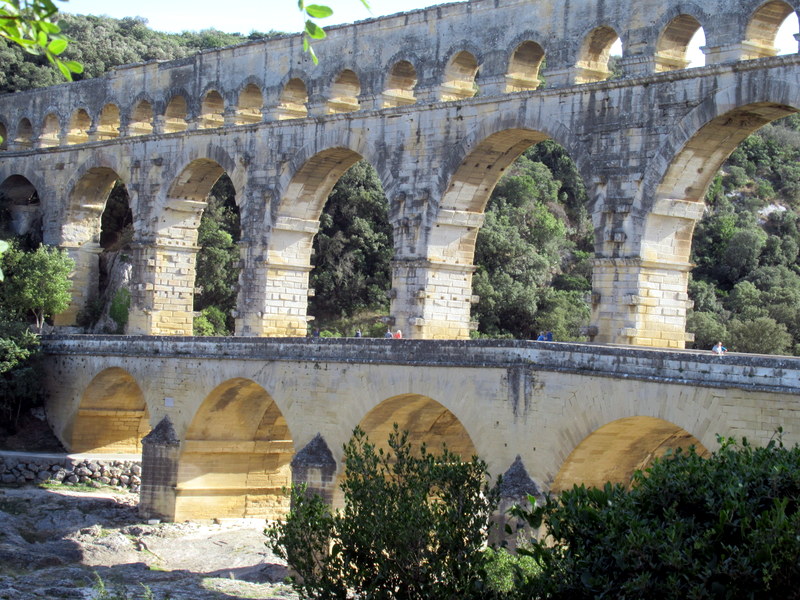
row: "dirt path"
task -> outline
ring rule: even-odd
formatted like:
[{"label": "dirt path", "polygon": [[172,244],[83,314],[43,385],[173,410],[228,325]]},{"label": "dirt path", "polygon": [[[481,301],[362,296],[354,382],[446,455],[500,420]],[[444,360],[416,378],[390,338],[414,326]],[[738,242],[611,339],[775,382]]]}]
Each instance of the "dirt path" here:
[{"label": "dirt path", "polygon": [[94,597],[95,573],[101,577],[113,597],[144,598],[144,586],[148,586],[156,600],[190,600],[297,599],[290,587],[283,583],[287,571],[264,545],[263,522],[233,521],[220,524],[143,524],[136,511],[137,495],[97,492],[89,493],[24,487],[20,488],[0,488],[0,600],[67,599],[88,599]]}]

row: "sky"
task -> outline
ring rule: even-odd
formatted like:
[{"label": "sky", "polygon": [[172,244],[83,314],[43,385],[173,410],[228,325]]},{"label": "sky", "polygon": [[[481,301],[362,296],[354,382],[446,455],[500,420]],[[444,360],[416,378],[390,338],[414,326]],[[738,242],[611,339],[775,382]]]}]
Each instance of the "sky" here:
[{"label": "sky", "polygon": [[[55,2],[60,11],[81,14],[104,15],[117,18],[129,16],[140,16],[146,18],[150,27],[158,31],[175,32],[213,28],[229,33],[249,34],[253,30],[264,32],[272,30],[290,33],[302,30],[304,21],[297,8],[297,0],[228,0],[212,2],[208,0],[112,0],[71,0]],[[317,21],[323,26],[327,26],[413,10],[447,2],[432,0],[369,0],[371,13],[357,0],[310,0],[308,4],[315,3],[326,5],[333,9],[334,16]]]},{"label": "sky", "polygon": [[[297,0],[214,0],[137,0],[133,1],[107,0],[61,0],[56,3],[62,12],[82,14],[105,15],[117,18],[132,16],[145,17],[152,29],[169,32],[215,28],[224,32],[248,34],[254,30],[264,32],[272,30],[290,33],[300,31],[303,26],[303,18],[297,8]],[[443,0],[369,0],[371,12],[364,7],[359,0],[308,0],[329,6],[334,10],[333,16],[319,21],[322,26],[328,26],[392,14],[445,3]],[[797,52],[798,44],[791,35],[798,32],[797,17],[793,15],[786,19],[776,42],[782,53]],[[702,66],[705,60],[699,49],[700,40],[689,47],[690,66]],[[620,54],[622,48],[619,44],[612,50],[612,54]]]}]

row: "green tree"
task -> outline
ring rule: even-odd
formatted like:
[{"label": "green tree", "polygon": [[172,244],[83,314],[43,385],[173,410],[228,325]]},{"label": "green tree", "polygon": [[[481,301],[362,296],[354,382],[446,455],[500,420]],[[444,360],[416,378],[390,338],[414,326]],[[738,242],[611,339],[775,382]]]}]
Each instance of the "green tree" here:
[{"label": "green tree", "polygon": [[310,283],[315,292],[309,303],[309,311],[322,326],[331,320],[352,316],[360,311],[369,310],[388,312],[388,291],[391,286],[390,262],[394,254],[392,229],[388,219],[388,201],[385,196],[376,171],[364,160],[349,169],[338,181],[328,199],[321,218],[320,229],[313,242],[313,265]]},{"label": "green tree", "polygon": [[[223,175],[214,186],[207,200],[207,206],[202,215],[198,233],[198,244],[200,248],[197,257],[195,286],[199,291],[195,294],[194,309],[198,311],[206,311],[205,322],[197,329],[199,335],[230,335],[234,328],[232,312],[236,307],[240,258],[238,243],[240,236],[240,220],[235,201],[235,191],[229,177]],[[219,315],[224,315],[222,322],[223,328],[219,327]],[[213,307],[212,313],[206,312]]]},{"label": "green tree", "polygon": [[[559,197],[564,193],[562,183],[554,178],[552,170],[542,163],[530,159],[527,152],[514,165],[496,186],[487,206],[484,224],[478,234],[475,253],[476,272],[473,278],[473,291],[480,299],[473,309],[473,317],[478,321],[480,335],[534,338],[538,328],[561,331],[569,339],[575,339],[581,326],[573,317],[588,320],[588,307],[570,315],[568,306],[575,307],[580,294],[568,293],[559,294],[545,291],[570,257],[574,260],[580,256],[574,252],[574,244],[568,237],[570,230]],[[579,280],[562,278],[564,285],[580,285]],[[549,153],[560,157],[552,148]]]},{"label": "green tree", "polygon": [[738,447],[731,439],[720,440],[721,448],[706,460],[693,450],[676,452],[654,462],[646,472],[635,473],[630,491],[621,485],[606,484],[604,489],[576,487],[530,510],[519,508],[513,511],[532,527],[546,526],[548,537],[532,541],[532,546],[519,552],[533,555],[543,567],[540,573],[532,572],[517,588],[516,598],[542,598],[572,600],[607,598],[767,599],[800,597],[796,584],[800,575],[800,477],[800,447],[788,448],[774,441],[759,449],[744,441]]},{"label": "green tree", "polygon": [[377,449],[360,429],[356,429],[352,439],[344,448],[344,479],[341,486],[344,497],[344,509],[334,512],[316,495],[308,496],[303,489],[293,489],[292,510],[285,521],[267,530],[269,545],[286,561],[299,577],[292,582],[303,598],[442,599],[464,599],[481,597],[483,567],[487,558],[483,553],[490,516],[497,506],[497,492],[489,487],[485,463],[475,457],[468,463],[444,448],[440,454],[432,454],[426,447],[412,448],[407,433],[400,433],[396,425],[389,437],[387,450]]},{"label": "green tree", "polygon": [[15,429],[18,416],[23,412],[23,408],[34,406],[41,402],[43,393],[42,388],[43,375],[39,363],[39,337],[31,332],[26,323],[10,321],[0,317],[0,427]]},{"label": "green tree", "polygon": [[71,283],[68,276],[74,267],[74,262],[65,251],[45,246],[41,246],[32,252],[25,252],[13,247],[2,257],[4,269],[7,279],[0,289],[5,310],[19,318],[28,313],[34,317],[37,330],[41,331],[46,318],[66,309],[71,299],[70,293]]},{"label": "green tree", "polygon": [[731,320],[728,326],[730,334],[730,349],[740,352],[767,354],[784,354],[791,350],[793,340],[786,327],[783,323],[779,323],[769,316],[759,316],[751,319],[741,320],[737,318]]}]

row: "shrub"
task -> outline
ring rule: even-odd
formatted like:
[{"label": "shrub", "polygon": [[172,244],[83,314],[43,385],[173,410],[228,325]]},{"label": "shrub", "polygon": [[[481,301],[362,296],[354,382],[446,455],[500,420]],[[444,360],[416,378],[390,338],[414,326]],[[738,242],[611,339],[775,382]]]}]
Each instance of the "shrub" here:
[{"label": "shrub", "polygon": [[604,489],[577,487],[528,511],[517,507],[513,512],[532,526],[547,525],[548,540],[535,542],[528,552],[542,562],[542,573],[521,578],[517,592],[521,598],[541,597],[576,600],[594,598],[799,598],[800,560],[800,448],[785,449],[779,439],[757,449],[744,440],[737,446],[732,439],[720,439],[721,448],[706,460],[692,449],[655,461],[646,473],[636,473],[630,491],[619,485],[606,484]]},{"label": "shrub", "polygon": [[129,313],[131,298],[130,292],[125,288],[119,288],[113,296],[109,310],[109,316],[117,323],[117,333],[123,333],[129,317]]},{"label": "shrub", "polygon": [[221,310],[215,306],[208,306],[201,311],[199,315],[194,318],[193,325],[193,334],[196,336],[227,336],[231,334],[227,327],[225,314]]},{"label": "shrub", "polygon": [[431,454],[423,444],[416,452],[411,446],[407,433],[400,433],[396,425],[388,440],[388,450],[377,449],[358,427],[344,450],[345,478],[340,487],[344,495],[344,509],[333,512],[318,495],[308,495],[303,488],[292,490],[292,510],[285,521],[267,530],[268,544],[300,576],[293,579],[293,585],[303,598],[460,599],[485,597],[483,569],[488,558],[482,551],[487,539],[489,517],[497,506],[497,493],[487,485],[486,464],[476,458],[466,463],[443,447],[441,454]]}]

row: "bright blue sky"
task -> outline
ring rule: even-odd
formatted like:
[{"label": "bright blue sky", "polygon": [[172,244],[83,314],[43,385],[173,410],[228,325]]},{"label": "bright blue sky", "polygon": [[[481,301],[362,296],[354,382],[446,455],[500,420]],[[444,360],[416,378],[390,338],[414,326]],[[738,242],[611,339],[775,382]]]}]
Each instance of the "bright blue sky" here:
[{"label": "bright blue sky", "polygon": [[[302,29],[303,20],[298,10],[296,0],[228,0],[211,2],[207,0],[70,0],[55,2],[62,12],[82,14],[105,15],[117,18],[129,16],[140,16],[146,18],[150,27],[155,30],[173,32],[208,29],[212,27],[226,32],[247,34],[254,30],[266,32],[272,29],[287,32],[296,32]],[[350,22],[445,3],[445,0],[370,0],[372,14],[365,9],[359,0],[312,0],[307,3],[317,3],[329,6],[335,11],[333,17],[318,21],[324,26]]]}]

